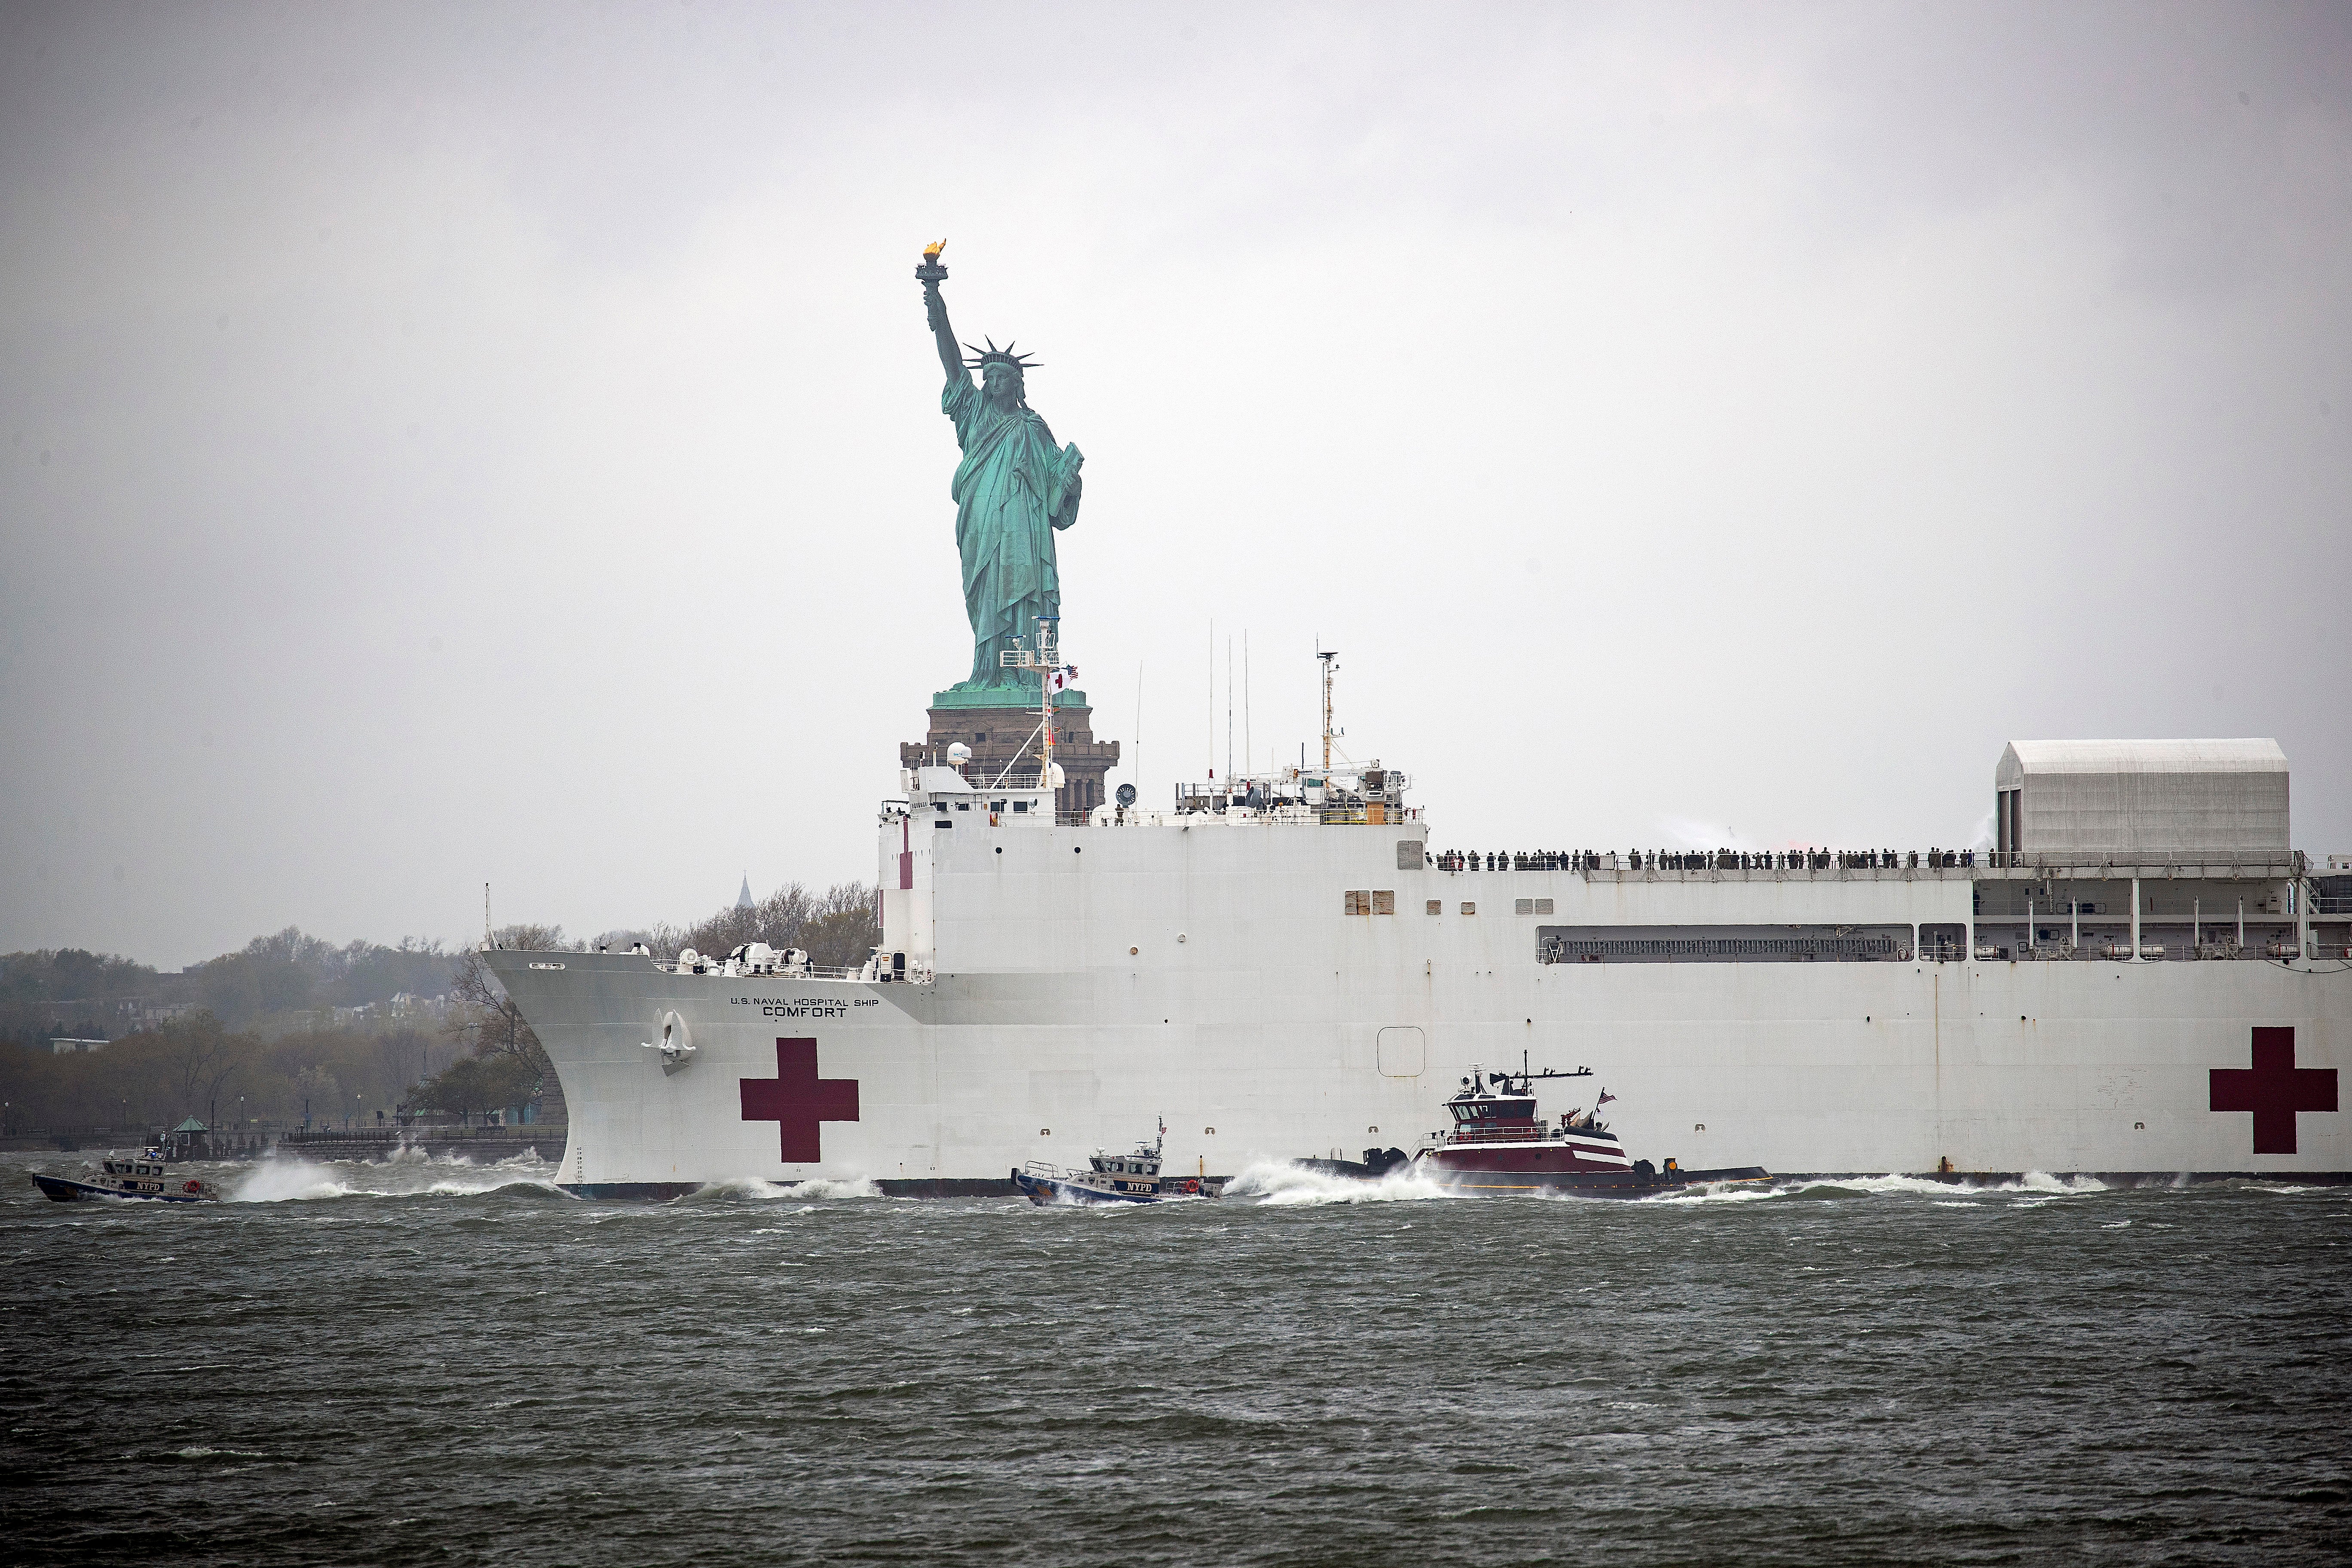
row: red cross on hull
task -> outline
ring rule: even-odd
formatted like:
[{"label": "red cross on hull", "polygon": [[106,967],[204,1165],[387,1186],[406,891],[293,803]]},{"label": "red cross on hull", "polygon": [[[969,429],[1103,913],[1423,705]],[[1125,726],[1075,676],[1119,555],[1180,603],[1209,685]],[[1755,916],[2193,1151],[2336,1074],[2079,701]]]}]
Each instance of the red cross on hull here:
[{"label": "red cross on hull", "polygon": [[774,1121],[779,1123],[780,1160],[786,1163],[809,1163],[822,1161],[820,1122],[859,1121],[858,1083],[856,1079],[825,1079],[818,1078],[817,1044],[814,1038],[777,1038],[778,1076],[772,1079],[740,1079],[743,1121]]},{"label": "red cross on hull", "polygon": [[2294,1068],[2294,1030],[2290,1026],[2253,1027],[2251,1068],[2216,1068],[2210,1070],[2210,1108],[2214,1112],[2252,1112],[2252,1152],[2292,1154],[2297,1152],[2297,1112],[2336,1112],[2338,1109],[2337,1072],[2333,1068]]}]

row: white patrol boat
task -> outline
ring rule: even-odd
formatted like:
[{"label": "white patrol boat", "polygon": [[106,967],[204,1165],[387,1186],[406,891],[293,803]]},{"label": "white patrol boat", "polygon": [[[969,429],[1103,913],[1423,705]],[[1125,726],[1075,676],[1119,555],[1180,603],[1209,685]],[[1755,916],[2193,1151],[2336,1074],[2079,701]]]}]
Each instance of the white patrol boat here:
[{"label": "white patrol boat", "polygon": [[151,1200],[170,1203],[215,1202],[220,1194],[213,1185],[196,1178],[176,1178],[167,1169],[162,1150],[149,1147],[136,1157],[106,1158],[100,1171],[77,1179],[35,1173],[31,1178],[45,1195],[57,1202],[110,1198]]},{"label": "white patrol boat", "polygon": [[1114,1156],[1098,1150],[1091,1156],[1089,1170],[1063,1169],[1034,1160],[1010,1173],[1014,1185],[1039,1205],[1078,1204],[1149,1204],[1174,1197],[1218,1196],[1224,1183],[1200,1173],[1191,1177],[1163,1174],[1161,1167],[1166,1124],[1161,1121],[1154,1142],[1139,1144],[1130,1154]]}]

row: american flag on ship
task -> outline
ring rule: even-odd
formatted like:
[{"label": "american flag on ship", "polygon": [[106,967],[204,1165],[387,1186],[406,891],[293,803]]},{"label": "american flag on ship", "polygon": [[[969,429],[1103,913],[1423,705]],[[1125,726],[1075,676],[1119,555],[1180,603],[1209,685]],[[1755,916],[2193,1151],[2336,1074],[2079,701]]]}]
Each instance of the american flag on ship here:
[{"label": "american flag on ship", "polygon": [[1617,1098],[1603,1089],[1595,1103],[1597,1107],[1610,1102]]}]

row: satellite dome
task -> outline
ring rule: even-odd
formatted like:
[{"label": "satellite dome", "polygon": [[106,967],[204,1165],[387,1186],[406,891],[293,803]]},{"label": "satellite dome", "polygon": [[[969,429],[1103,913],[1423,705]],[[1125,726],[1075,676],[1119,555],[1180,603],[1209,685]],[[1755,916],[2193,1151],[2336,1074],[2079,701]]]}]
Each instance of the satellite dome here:
[{"label": "satellite dome", "polygon": [[971,746],[960,742],[950,745],[947,751],[947,756],[950,765],[960,767],[968,763],[971,755]]}]

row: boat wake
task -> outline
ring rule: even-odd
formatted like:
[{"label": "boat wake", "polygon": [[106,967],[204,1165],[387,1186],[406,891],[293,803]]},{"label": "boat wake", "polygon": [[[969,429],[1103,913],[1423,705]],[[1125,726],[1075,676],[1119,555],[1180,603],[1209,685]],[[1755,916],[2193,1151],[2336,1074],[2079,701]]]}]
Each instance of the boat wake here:
[{"label": "boat wake", "polygon": [[1419,1201],[1456,1196],[1409,1166],[1398,1168],[1375,1180],[1364,1180],[1308,1170],[1288,1163],[1266,1161],[1250,1164],[1223,1189],[1224,1198],[1245,1200],[1270,1206]]}]

